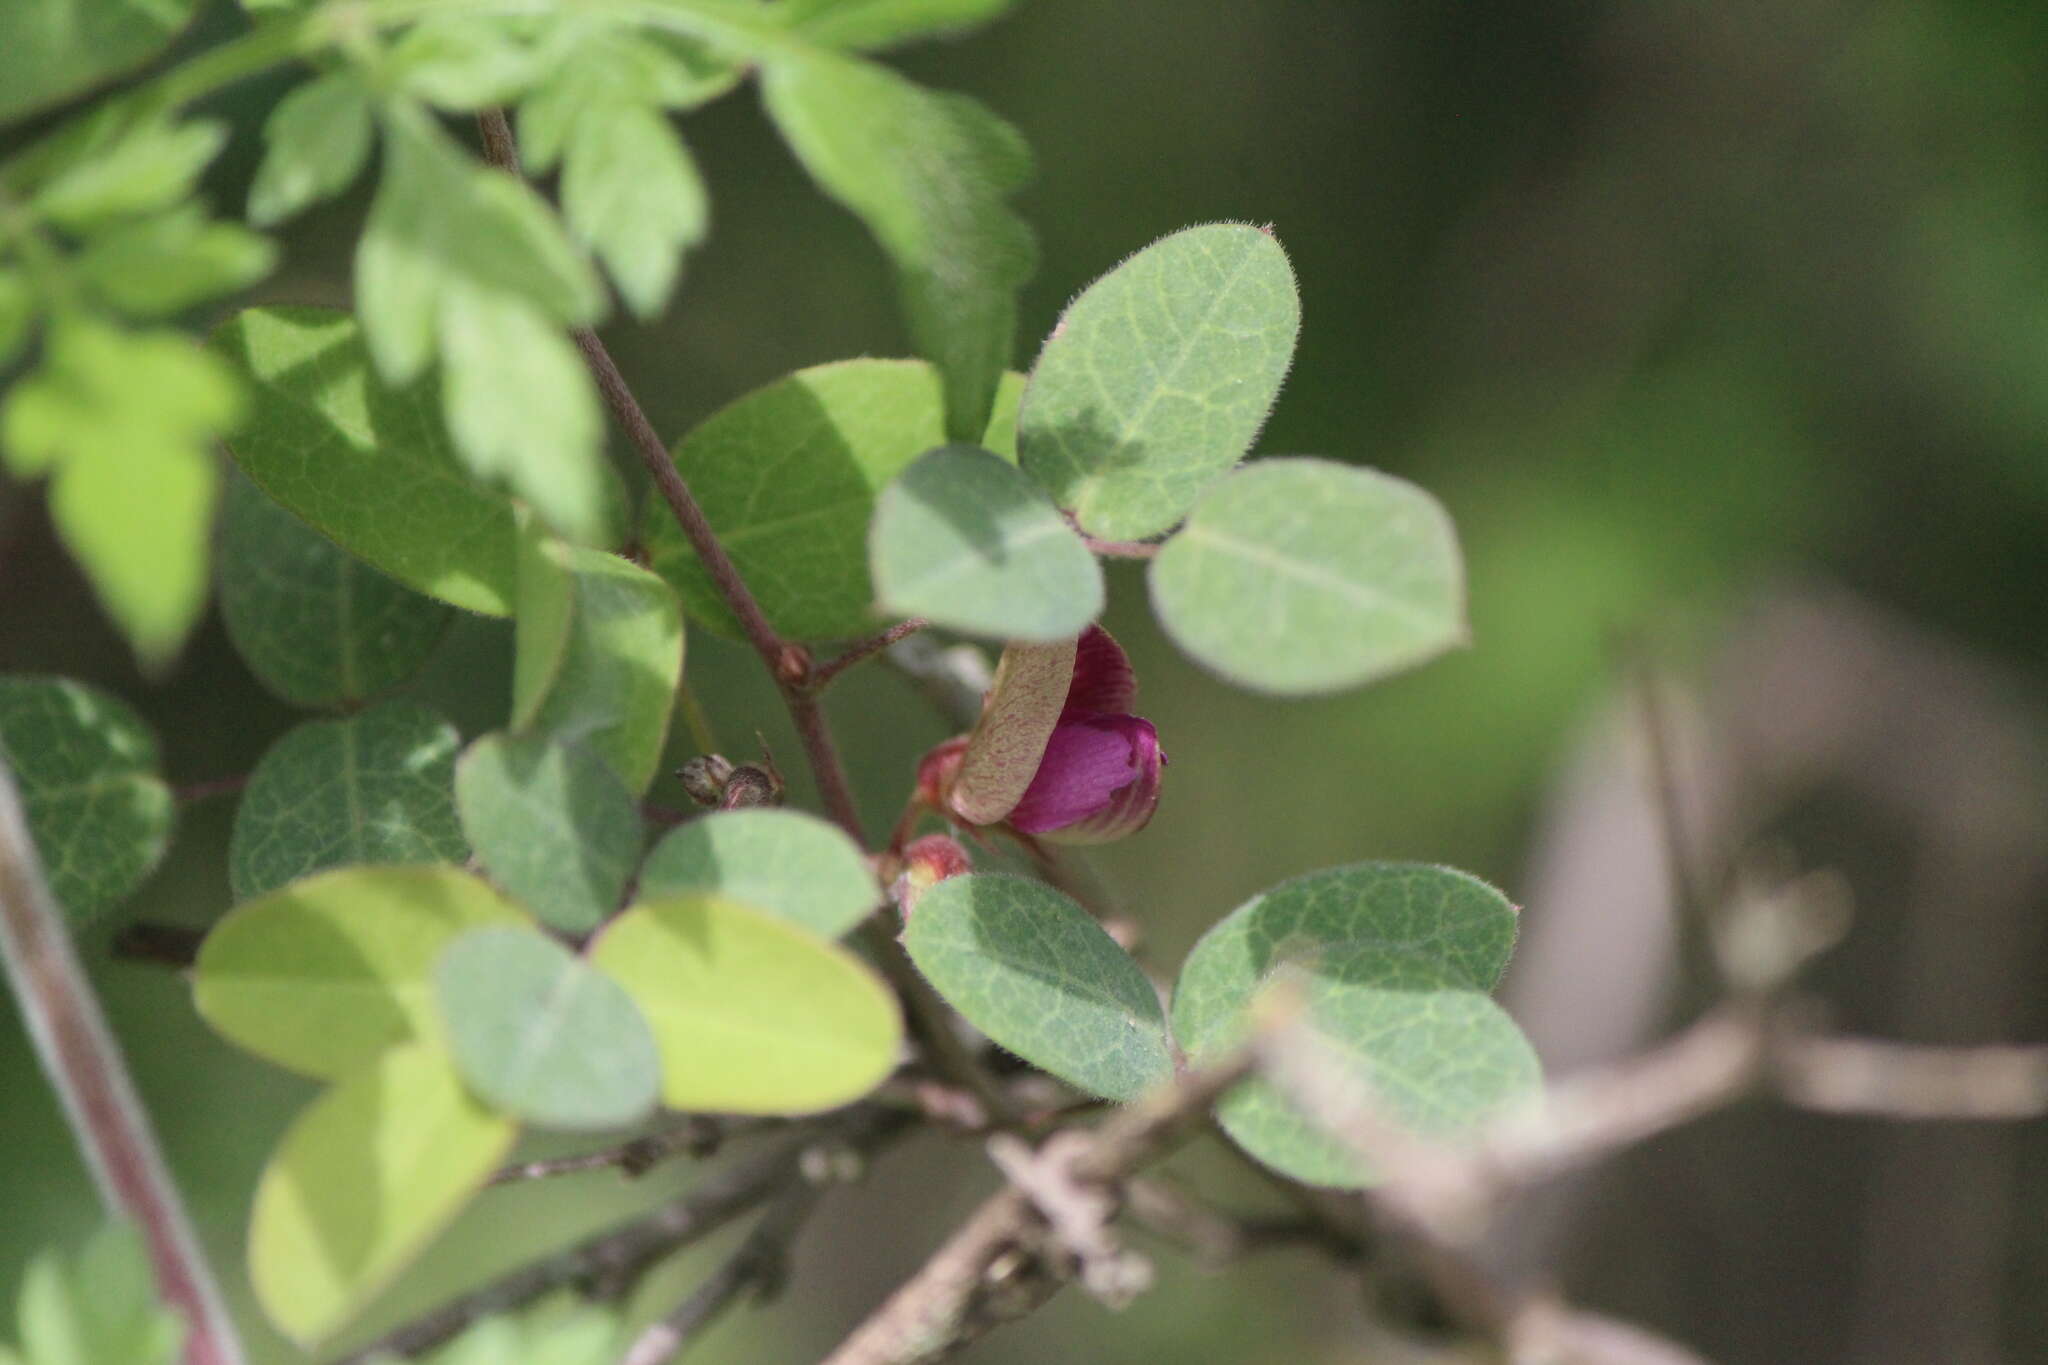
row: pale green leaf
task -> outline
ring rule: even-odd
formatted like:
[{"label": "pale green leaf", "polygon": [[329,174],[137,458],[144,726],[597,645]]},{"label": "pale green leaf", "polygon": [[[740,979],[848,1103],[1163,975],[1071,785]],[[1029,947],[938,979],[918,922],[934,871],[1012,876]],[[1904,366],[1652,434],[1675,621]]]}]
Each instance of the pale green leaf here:
[{"label": "pale green leaf", "polygon": [[210,221],[196,204],[185,204],[159,215],[123,223],[95,235],[73,262],[79,279],[120,312],[137,317],[167,315],[252,284],[269,273],[277,256],[273,243],[238,224]]},{"label": "pale green leaf", "polygon": [[160,860],[169,840],[174,814],[172,794],[160,775],[157,742],[144,723],[125,703],[97,689],[67,679],[0,676],[0,754],[21,793],[29,827],[53,892],[74,923],[89,920],[113,906],[138,886]]},{"label": "pale green leaf", "polygon": [[[1416,864],[1366,863],[1306,874],[1251,899],[1209,930],[1188,957],[1176,987],[1172,1015],[1175,1035],[1192,1058],[1211,1057],[1243,1036],[1258,991],[1284,972],[1301,992],[1307,1020],[1390,1119],[1431,1140],[1453,1140],[1526,1095],[1540,1081],[1536,1056],[1512,1021],[1488,996],[1512,949],[1516,928],[1514,906],[1487,884],[1449,869]],[[1230,1093],[1217,1112],[1227,1132],[1253,1156],[1294,1178],[1319,1185],[1356,1186],[1372,1178],[1357,1154],[1280,1096],[1269,1082],[1255,1077]]]},{"label": "pale green leaf", "polygon": [[786,20],[808,40],[850,49],[872,50],[922,38],[952,35],[987,23],[1011,9],[1017,0],[785,0],[777,7]]},{"label": "pale green leaf", "polygon": [[563,211],[570,232],[593,249],[613,278],[626,305],[643,319],[655,316],[664,308],[679,272],[683,252],[703,240],[708,225],[708,198],[698,170],[668,121],[656,110],[644,105],[617,103],[588,109],[574,124],[564,153],[561,192]]},{"label": "pale green leaf", "polygon": [[480,1097],[499,1111],[545,1127],[588,1130],[624,1127],[645,1118],[656,1107],[662,1071],[653,1036],[623,988],[543,934],[530,928],[488,927],[469,932],[445,948],[434,971],[436,990],[452,1053],[464,1078]]},{"label": "pale green leaf", "polygon": [[196,1010],[221,1036],[278,1065],[315,1077],[335,1078],[358,1070],[397,1043],[443,1037],[430,974],[443,949],[467,930],[492,925],[531,925],[524,913],[482,880],[453,866],[349,867],[318,874],[234,909],[207,935],[198,957],[193,985]]},{"label": "pale green leaf", "polygon": [[1168,633],[1195,659],[1239,685],[1285,695],[1320,693],[1364,683],[1419,664],[1467,641],[1464,576],[1455,530],[1441,505],[1421,488],[1384,474],[1315,458],[1261,460],[1233,474],[1204,498],[1151,564],[1149,578],[1155,610]]},{"label": "pale green leaf", "polygon": [[437,646],[452,614],[448,606],[416,593],[343,552],[240,475],[230,478],[224,502],[217,566],[221,611],[230,641],[261,682],[289,702],[316,708],[363,700],[411,674]]},{"label": "pale green leaf", "polygon": [[721,896],[673,896],[636,905],[606,927],[590,947],[590,961],[622,983],[653,1029],[663,1062],[663,1103],[674,1109],[744,1113],[799,1113],[827,1109],[860,1098],[893,1070],[901,1042],[901,1019],[895,998],[875,972],[850,953],[770,914]]},{"label": "pale green leaf", "polygon": [[153,118],[122,128],[106,142],[84,145],[65,167],[31,198],[31,207],[46,220],[72,231],[87,230],[121,217],[167,209],[190,195],[200,174],[226,143],[227,128],[216,121],[190,121],[180,124]]},{"label": "pale green leaf", "polygon": [[717,893],[782,917],[824,938],[838,938],[881,904],[881,893],[865,853],[840,829],[819,818],[796,811],[766,808],[715,812],[701,816],[668,833],[653,849],[640,871],[638,889],[643,900],[693,892]]},{"label": "pale green leaf", "polygon": [[269,495],[353,554],[422,592],[467,609],[499,616],[511,612],[515,590],[514,525],[510,500],[476,485],[461,467],[441,422],[439,397],[431,382],[392,388],[376,376],[356,323],[346,313],[310,308],[247,309],[220,329],[214,346],[247,378],[251,415],[229,444],[236,461]]},{"label": "pale green leaf", "polygon": [[380,74],[405,92],[445,109],[468,111],[504,104],[522,91],[535,75],[534,55],[512,37],[502,20],[484,15],[429,15],[411,28],[393,45]]},{"label": "pale green leaf", "polygon": [[373,128],[371,93],[361,77],[351,69],[324,74],[293,89],[275,107],[264,125],[265,152],[249,192],[248,217],[257,227],[279,223],[308,206],[339,193],[354,181],[368,158]]},{"label": "pale green leaf", "polygon": [[572,933],[589,932],[617,909],[641,851],[643,826],[635,801],[616,774],[592,750],[535,736],[489,735],[473,743],[456,766],[455,795],[462,828],[491,878],[553,927]]},{"label": "pale green leaf", "polygon": [[228,367],[175,332],[122,332],[101,323],[75,319],[51,331],[40,369],[11,387],[0,415],[0,456],[19,477],[52,474],[52,517],[109,612],[147,668],[161,667],[176,652],[204,606],[209,538],[218,473],[209,445],[241,412],[241,400]]},{"label": "pale green leaf", "polygon": [[452,789],[454,758],[461,742],[452,724],[418,703],[398,701],[339,720],[306,722],[283,736],[259,761],[240,800],[230,844],[228,874],[237,898],[255,897],[312,872],[337,865],[460,862],[468,852],[455,812]]},{"label": "pale green leaf", "polygon": [[997,385],[1012,356],[1018,290],[1035,265],[1031,233],[1004,200],[1030,176],[1030,152],[1013,129],[970,98],[927,91],[879,65],[827,51],[778,51],[763,63],[763,92],[771,118],[821,189],[859,215],[895,264],[912,341],[944,376],[946,437],[963,443],[978,440],[987,426]]},{"label": "pale green leaf", "polygon": [[1125,1102],[1173,1077],[1173,1054],[1158,996],[1134,960],[1079,905],[1042,883],[1006,875],[972,874],[943,879],[920,896],[903,938],[914,962],[952,1006],[1003,1048],[1089,1093]]},{"label": "pale green leaf", "polygon": [[0,269],[0,367],[8,364],[19,354],[36,322],[40,307],[40,300],[26,277],[19,271]]},{"label": "pale green leaf", "polygon": [[[940,384],[931,367],[916,361],[861,359],[807,368],[741,398],[693,429],[675,448],[676,465],[773,626],[787,637],[807,640],[851,637],[875,629],[874,592],[868,573],[867,535],[878,491],[920,454],[944,442]],[[737,639],[740,630],[660,498],[649,498],[641,530],[652,567],[677,588],[692,616],[724,635]]]},{"label": "pale green leaf", "polygon": [[469,1095],[443,1051],[418,1044],[393,1049],[327,1091],[294,1122],[258,1182],[250,1221],[248,1267],[257,1299],[272,1322],[300,1344],[311,1345],[331,1335],[415,1256],[482,1186],[517,1137],[514,1121],[494,1114]]},{"label": "pale green leaf", "polygon": [[143,64],[170,45],[196,12],[198,0],[148,0],[144,3],[82,3],[78,0],[8,0],[0,6],[0,121],[12,121],[43,107],[51,106]]},{"label": "pale green leaf", "polygon": [[129,1224],[112,1224],[100,1230],[76,1257],[63,1257],[48,1251],[36,1257],[24,1275],[18,1302],[18,1331],[25,1356],[19,1357],[0,1346],[0,1359],[34,1365],[176,1365],[186,1333],[183,1320],[160,1301],[143,1237]]},{"label": "pale green leaf", "polygon": [[574,577],[566,566],[569,559],[528,508],[517,509],[517,595],[514,616],[514,649],[511,726],[515,730],[530,729],[561,672],[572,634],[577,596]]},{"label": "pale green leaf", "polygon": [[994,638],[1044,642],[1074,637],[1101,612],[1104,601],[1103,577],[1094,556],[1025,474],[989,451],[969,446],[948,446],[926,453],[881,492],[870,533],[870,564],[880,609],[893,616],[922,616],[940,626]]},{"label": "pale green leaf", "polygon": [[553,168],[577,123],[590,112],[601,120],[618,104],[670,110],[693,108],[731,90],[746,69],[738,58],[715,51],[703,43],[673,33],[639,32],[590,13],[569,12],[557,15],[537,46],[540,77],[518,107],[518,140],[528,171],[541,174]]},{"label": "pale green leaf", "polygon": [[618,1310],[563,1294],[517,1316],[488,1318],[426,1359],[433,1365],[617,1365],[621,1349]]},{"label": "pale green leaf", "polygon": [[559,645],[561,656],[538,700],[515,709],[532,714],[528,730],[567,742],[584,744],[611,766],[634,795],[643,794],[659,766],[682,669],[684,638],[680,608],[673,591],[656,575],[620,557],[551,540],[536,547],[534,553],[550,559],[570,580],[571,601],[566,635]]},{"label": "pale green leaf", "polygon": [[1090,534],[1110,541],[1154,536],[1177,523],[1207,488],[1244,457],[1274,402],[1292,355],[1300,319],[1292,270],[1276,238],[1260,228],[1224,223],[1186,229],[1155,242],[1094,283],[1070,305],[1041,351],[1024,394],[1018,423],[1021,463]]}]

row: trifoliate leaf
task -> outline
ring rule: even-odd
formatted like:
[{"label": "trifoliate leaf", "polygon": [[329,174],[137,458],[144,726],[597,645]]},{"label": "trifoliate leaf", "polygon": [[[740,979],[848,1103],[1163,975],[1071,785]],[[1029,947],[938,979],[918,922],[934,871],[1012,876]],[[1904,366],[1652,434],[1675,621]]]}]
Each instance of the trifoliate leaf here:
[{"label": "trifoliate leaf", "polygon": [[1074,637],[1101,612],[1104,600],[1103,578],[1093,555],[1036,486],[1012,465],[978,446],[946,446],[923,455],[881,492],[869,538],[870,565],[880,609],[889,616],[923,616],[940,626],[998,639],[1043,642]]},{"label": "trifoliate leaf", "polygon": [[0,676],[0,756],[12,773],[51,888],[72,922],[85,922],[111,908],[143,881],[160,859],[168,843],[174,810],[172,794],[159,773],[157,742],[141,719],[123,701],[92,687],[66,679]]},{"label": "trifoliate leaf", "polygon": [[512,36],[503,20],[485,16],[430,15],[413,26],[393,46],[381,73],[405,92],[441,108],[468,111],[502,105],[520,93],[536,74],[533,54]]},{"label": "trifoliate leaf", "polygon": [[518,108],[518,140],[528,171],[541,174],[554,168],[576,124],[589,112],[602,118],[617,105],[674,110],[693,108],[731,90],[747,68],[737,57],[715,51],[702,42],[671,33],[640,32],[589,13],[567,12],[557,16],[537,43],[539,77]]},{"label": "trifoliate leaf", "polygon": [[1395,477],[1322,459],[1263,459],[1231,475],[1200,502],[1186,525],[1154,558],[1149,575],[1155,609],[1166,630],[1193,658],[1239,685],[1285,695],[1311,694],[1362,684],[1426,661],[1467,640],[1464,576],[1455,530],[1440,504],[1424,490]]},{"label": "trifoliate leaf", "polygon": [[373,128],[371,91],[353,69],[324,74],[292,90],[276,106],[264,124],[265,151],[250,190],[248,216],[253,225],[266,226],[283,221],[308,206],[339,193],[354,181],[368,158]]},{"label": "trifoliate leaf", "polygon": [[1089,1093],[1124,1102],[1172,1078],[1175,1062],[1158,996],[1134,960],[1081,907],[1043,883],[1005,875],[975,874],[946,878],[922,893],[903,938],[914,962],[951,1005],[1002,1047]]},{"label": "trifoliate leaf", "polygon": [[468,852],[456,815],[452,789],[454,760],[461,741],[453,726],[429,709],[412,702],[390,702],[346,719],[308,722],[287,733],[260,759],[241,798],[230,843],[228,873],[237,898],[258,896],[314,871],[339,865],[460,862]]},{"label": "trifoliate leaf", "polygon": [[117,225],[95,235],[73,262],[80,280],[117,310],[133,316],[163,316],[250,285],[269,273],[277,256],[272,242],[234,223],[209,221],[197,204],[186,204],[159,215]]},{"label": "trifoliate leaf", "polygon": [[865,854],[842,830],[817,817],[791,810],[751,809],[708,813],[666,834],[651,852],[640,872],[637,892],[644,900],[694,892],[716,893],[780,916],[826,939],[838,938],[881,904],[881,893]]},{"label": "trifoliate leaf", "polygon": [[679,271],[683,252],[704,239],[708,220],[708,198],[697,168],[666,118],[649,106],[618,103],[591,108],[575,121],[564,153],[561,186],[563,212],[570,231],[592,249],[614,279],[627,306],[643,318],[657,316],[665,306]]},{"label": "trifoliate leaf", "polygon": [[1291,269],[1278,241],[1267,231],[1240,224],[1211,224],[1174,233],[1133,256],[1089,287],[1070,305],[1040,353],[1021,402],[1018,445],[1022,465],[1089,534],[1109,541],[1154,536],[1177,523],[1207,488],[1244,457],[1273,404],[1293,352],[1300,310]]},{"label": "trifoliate leaf", "polygon": [[1032,271],[1035,253],[1029,230],[1004,202],[1030,175],[1029,151],[1014,130],[970,98],[930,92],[871,62],[820,50],[778,50],[763,61],[763,91],[769,114],[820,188],[861,217],[895,265],[911,336],[918,352],[936,365],[944,379],[946,438],[960,443],[978,441],[988,423],[998,382],[1009,363],[1014,341],[1017,290]]},{"label": "trifoliate leaf", "polygon": [[588,933],[615,912],[641,852],[643,825],[633,796],[603,759],[585,747],[534,736],[489,735],[475,742],[456,765],[455,795],[462,828],[493,881],[517,897],[550,926],[572,933]]}]

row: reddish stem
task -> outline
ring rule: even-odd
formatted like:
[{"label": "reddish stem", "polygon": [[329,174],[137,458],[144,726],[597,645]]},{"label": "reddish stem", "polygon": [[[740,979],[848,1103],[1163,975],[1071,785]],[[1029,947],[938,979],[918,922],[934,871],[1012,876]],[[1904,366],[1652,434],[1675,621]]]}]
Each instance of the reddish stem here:
[{"label": "reddish stem", "polygon": [[836,657],[812,668],[808,683],[811,692],[821,691],[843,671],[927,627],[929,622],[923,618],[913,617],[855,644]]}]

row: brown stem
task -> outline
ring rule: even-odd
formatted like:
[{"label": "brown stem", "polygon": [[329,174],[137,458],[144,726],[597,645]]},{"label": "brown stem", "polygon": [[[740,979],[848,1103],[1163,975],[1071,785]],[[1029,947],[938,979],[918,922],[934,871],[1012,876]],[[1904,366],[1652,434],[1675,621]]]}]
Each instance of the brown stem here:
[{"label": "brown stem", "polygon": [[648,1327],[634,1340],[620,1365],[665,1365],[679,1356],[725,1311],[747,1296],[770,1296],[779,1289],[787,1271],[789,1247],[803,1227],[822,1193],[818,1187],[805,1181],[788,1188],[771,1203],[740,1247],[694,1292],[667,1316]]},{"label": "brown stem", "polygon": [[714,1155],[725,1140],[739,1131],[733,1123],[692,1115],[673,1127],[603,1149],[507,1165],[492,1174],[489,1185],[509,1184],[614,1168],[629,1178],[638,1178],[672,1156],[685,1155],[700,1159]]},{"label": "brown stem", "polygon": [[72,947],[69,934],[43,873],[10,772],[0,761],[0,955],[40,1060],[61,1100],[73,1135],[110,1210],[137,1223],[147,1247],[160,1295],[186,1320],[185,1365],[239,1365],[245,1357],[120,1051]]},{"label": "brown stem", "polygon": [[913,617],[855,644],[836,657],[814,667],[810,673],[809,686],[813,691],[821,691],[845,669],[859,663],[894,644],[926,628],[930,623],[923,618]]},{"label": "brown stem", "polygon": [[1089,550],[1099,556],[1111,558],[1149,559],[1156,557],[1162,547],[1159,543],[1140,541],[1103,541],[1085,535],[1081,538]]},{"label": "brown stem", "polygon": [[240,792],[249,784],[249,776],[245,774],[183,784],[172,788],[173,798],[180,807],[218,796]]}]

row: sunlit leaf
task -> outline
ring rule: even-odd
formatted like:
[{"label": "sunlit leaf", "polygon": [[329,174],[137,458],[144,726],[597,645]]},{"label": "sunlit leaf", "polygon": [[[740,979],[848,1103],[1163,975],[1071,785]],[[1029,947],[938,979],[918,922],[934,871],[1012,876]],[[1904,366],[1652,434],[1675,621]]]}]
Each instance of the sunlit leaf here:
[{"label": "sunlit leaf", "polygon": [[660,112],[645,105],[616,103],[588,110],[574,123],[564,152],[561,185],[563,213],[571,233],[591,247],[615,281],[628,308],[643,318],[655,317],[665,307],[679,272],[683,253],[703,240],[708,227],[708,198],[702,179],[684,144]]},{"label": "sunlit leaf", "polygon": [[277,253],[270,241],[235,223],[211,221],[197,205],[188,204],[154,216],[132,220],[94,235],[74,261],[78,279],[122,313],[140,318],[167,315],[252,284],[270,272]]},{"label": "sunlit leaf", "polygon": [[952,35],[987,23],[1013,7],[1017,0],[785,0],[777,8],[787,22],[810,40],[850,49],[871,50],[921,38]]},{"label": "sunlit leaf", "polygon": [[252,223],[263,227],[283,221],[309,205],[333,196],[353,182],[368,159],[373,129],[371,90],[356,71],[346,69],[325,74],[294,88],[276,106],[264,124],[265,151],[251,187],[247,214]]}]

